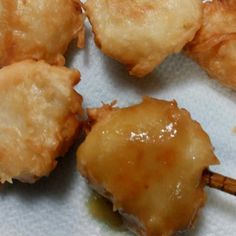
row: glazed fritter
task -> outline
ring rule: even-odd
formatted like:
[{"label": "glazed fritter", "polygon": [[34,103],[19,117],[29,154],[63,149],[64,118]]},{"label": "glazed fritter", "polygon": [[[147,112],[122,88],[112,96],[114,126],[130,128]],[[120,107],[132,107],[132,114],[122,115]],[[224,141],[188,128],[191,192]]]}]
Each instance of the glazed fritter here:
[{"label": "glazed fritter", "polygon": [[236,20],[236,0],[214,0],[204,4],[204,13],[203,24],[201,28],[192,42],[187,45],[185,49],[187,55],[194,59],[199,65],[203,67],[212,78],[216,79],[223,84],[236,90]]},{"label": "glazed fritter", "polygon": [[139,235],[146,236],[171,235],[177,231],[191,228],[199,209],[205,203],[204,182],[201,174],[210,165],[219,163],[213,152],[213,148],[208,136],[197,122],[192,120],[189,113],[185,110],[178,108],[176,102],[170,102],[149,98],[145,98],[141,104],[121,109],[106,105],[101,108],[88,110],[89,123],[92,127],[83,143],[78,149],[77,153],[78,169],[94,188],[98,192],[113,202],[114,210],[118,210],[124,218],[129,229]]},{"label": "glazed fritter", "polygon": [[26,59],[44,60],[51,64],[62,65],[64,64],[65,60],[63,55],[72,39],[78,38],[78,47],[83,47],[84,41],[84,36],[83,17],[81,9],[81,4],[79,0],[0,0],[0,67],[19,61]]},{"label": "glazed fritter", "polygon": [[7,66],[0,70],[0,173],[0,183],[11,182],[13,178],[26,182],[33,182],[43,176],[47,176],[55,167],[57,163],[56,158],[65,154],[79,132],[80,122],[77,116],[82,113],[82,97],[73,90],[73,86],[79,81],[80,75],[78,71],[72,70],[62,67],[51,66],[42,61],[36,62],[29,60]]},{"label": "glazed fritter", "polygon": [[126,65],[131,76],[142,77],[148,74],[169,55],[180,51],[186,43],[192,40],[195,34],[200,27],[201,23],[202,11],[201,0],[112,0],[88,0],[85,4],[86,13],[91,23],[95,37],[95,41],[98,47],[107,55]]}]

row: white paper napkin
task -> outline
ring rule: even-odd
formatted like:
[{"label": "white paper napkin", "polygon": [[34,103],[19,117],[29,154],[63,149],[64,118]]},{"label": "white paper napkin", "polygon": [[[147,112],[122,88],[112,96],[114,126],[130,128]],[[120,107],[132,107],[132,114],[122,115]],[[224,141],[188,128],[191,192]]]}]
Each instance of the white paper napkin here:
[{"label": "white paper napkin", "polygon": [[[87,45],[85,50],[76,50],[73,46],[70,50],[68,66],[80,69],[82,80],[76,89],[84,96],[84,107],[100,106],[102,101],[108,103],[116,99],[119,106],[126,106],[140,101],[142,97],[147,95],[168,100],[176,99],[179,105],[189,110],[193,118],[199,121],[210,136],[217,155],[221,161],[222,165],[212,168],[217,171],[236,178],[236,156],[236,134],[232,131],[236,124],[236,93],[207,78],[206,74],[192,61],[182,55],[175,55],[170,57],[157,69],[151,75],[144,79],[133,79],[127,76],[125,68],[117,62],[105,56],[95,47],[90,30],[87,23]],[[122,231],[114,231],[103,223],[99,222],[89,214],[86,202],[90,194],[90,190],[76,170],[75,165],[74,151],[71,151],[70,155],[60,160],[57,168],[49,178],[45,178],[34,185],[16,183],[4,186],[0,193],[0,236],[7,236],[127,236],[132,234]],[[236,212],[236,199],[226,194],[213,190],[208,190],[208,200],[206,207],[202,210],[195,230],[188,232],[184,236],[215,236],[236,235],[236,226],[235,222]]]}]

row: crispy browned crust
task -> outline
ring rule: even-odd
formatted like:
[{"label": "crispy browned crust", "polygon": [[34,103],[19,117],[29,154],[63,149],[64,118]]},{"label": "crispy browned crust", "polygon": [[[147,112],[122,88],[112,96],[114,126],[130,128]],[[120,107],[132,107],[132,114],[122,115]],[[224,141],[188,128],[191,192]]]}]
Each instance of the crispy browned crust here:
[{"label": "crispy browned crust", "polygon": [[101,120],[106,117],[109,113],[109,112],[120,108],[114,107],[117,101],[114,101],[110,104],[105,104],[103,103],[102,107],[98,108],[88,108],[87,111],[87,119],[83,124],[83,128],[87,134],[89,133],[92,128],[92,126],[98,122],[100,120]]},{"label": "crispy browned crust", "polygon": [[[87,16],[91,24],[94,35],[94,41],[104,54],[118,61],[126,66],[130,75],[137,77],[143,77],[147,75],[169,55],[180,51],[186,43],[192,40],[196,32],[201,27],[201,17],[202,11],[200,2],[194,0],[188,5],[184,3],[189,9],[185,9],[182,4],[171,1],[165,4],[163,0],[147,1],[125,1],[111,0],[107,1],[89,0],[83,5]],[[188,10],[191,11],[192,18],[187,14]],[[176,26],[173,28],[170,22]],[[166,6],[173,5],[172,8]],[[186,11],[183,15],[183,9]],[[175,18],[172,16],[176,13]],[[172,11],[166,9],[172,9]]]},{"label": "crispy browned crust", "polygon": [[78,28],[77,43],[77,47],[80,48],[84,48],[85,46],[85,29],[84,24],[85,16],[83,12],[82,11],[83,8],[82,7],[83,5],[80,0],[71,0],[73,1],[75,5],[75,9],[76,9],[78,13],[76,14],[80,15],[80,19],[81,23],[79,29]]},{"label": "crispy browned crust", "polygon": [[[0,1],[0,67],[19,61],[27,59],[41,60],[42,59],[51,64],[58,65],[65,65],[65,59],[63,55],[66,51],[69,44],[72,40],[77,38],[77,44],[79,48],[83,48],[85,43],[84,28],[84,16],[82,12],[81,4],[79,0],[60,0],[55,3],[54,1],[40,0],[30,0],[26,1],[22,0],[13,0],[11,1],[5,0]],[[37,7],[40,2],[41,8]]]},{"label": "crispy browned crust", "polygon": [[73,87],[80,81],[80,72],[63,67],[51,66],[42,61],[36,62],[31,60],[27,60],[7,66],[0,70],[0,98],[1,102],[0,107],[0,182],[4,183],[6,181],[11,182],[13,178],[26,182],[33,182],[43,176],[47,176],[55,167],[57,163],[56,158],[64,155],[77,137],[81,126],[80,116],[82,115],[82,97],[74,91]]},{"label": "crispy browned crust", "polygon": [[213,0],[212,2],[208,2],[204,4],[204,11],[203,24],[201,28],[197,33],[193,41],[188,44],[185,48],[186,54],[196,61],[199,65],[203,67],[212,78],[216,79],[225,85],[234,89],[236,89],[236,19],[236,1],[232,0]]}]

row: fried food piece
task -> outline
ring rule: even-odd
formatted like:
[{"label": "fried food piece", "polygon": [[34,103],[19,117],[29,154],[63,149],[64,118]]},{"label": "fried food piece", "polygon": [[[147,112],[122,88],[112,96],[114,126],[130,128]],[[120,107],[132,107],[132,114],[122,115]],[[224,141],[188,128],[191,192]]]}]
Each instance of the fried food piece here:
[{"label": "fried food piece", "polygon": [[3,183],[7,181],[10,182],[15,178],[24,182],[33,182],[43,176],[47,176],[55,167],[57,163],[56,158],[65,154],[78,133],[80,124],[77,115],[82,113],[81,103],[83,98],[73,90],[73,86],[79,81],[80,77],[79,72],[62,67],[51,66],[42,61],[36,62],[29,60],[7,66],[0,70],[0,173],[0,182]]},{"label": "fried food piece", "polygon": [[191,41],[201,24],[202,8],[200,0],[110,0],[88,0],[85,4],[86,13],[92,25],[95,36],[95,41],[98,47],[107,55],[119,61],[127,66],[130,74],[137,77],[142,77],[148,74],[169,55],[180,51],[187,42]]},{"label": "fried food piece", "polygon": [[236,0],[214,0],[204,4],[204,11],[203,24],[201,28],[192,42],[187,45],[185,49],[187,55],[194,59],[199,65],[203,67],[212,78],[216,79],[223,84],[236,90],[236,21]]},{"label": "fried food piece", "polygon": [[65,60],[63,55],[72,39],[78,37],[78,47],[83,47],[84,36],[83,17],[79,0],[0,0],[0,67],[19,61],[26,59],[45,60],[51,64],[64,65]]},{"label": "fried food piece", "polygon": [[202,171],[210,165],[218,163],[208,136],[197,122],[192,120],[189,114],[186,110],[178,108],[176,102],[170,102],[149,98],[145,98],[141,104],[122,109],[105,106],[101,108],[89,110],[90,124],[93,124],[91,130],[77,152],[78,168],[99,193],[111,200],[114,205],[114,210],[118,210],[125,219],[129,228],[138,235],[147,236],[163,235],[168,236],[179,230],[184,230],[191,227],[199,209],[205,202],[204,184],[202,177]]}]

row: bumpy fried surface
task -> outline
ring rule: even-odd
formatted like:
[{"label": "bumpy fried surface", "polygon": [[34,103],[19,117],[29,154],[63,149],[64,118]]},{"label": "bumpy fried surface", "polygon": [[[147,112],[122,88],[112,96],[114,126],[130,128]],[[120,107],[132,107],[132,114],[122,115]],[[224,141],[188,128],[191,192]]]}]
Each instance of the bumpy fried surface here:
[{"label": "bumpy fried surface", "polygon": [[41,176],[47,176],[56,165],[56,158],[65,154],[77,134],[78,134],[80,122],[77,115],[82,113],[81,103],[83,98],[73,90],[73,86],[79,81],[80,76],[79,72],[62,67],[51,66],[43,62],[24,61],[5,67],[0,70],[0,169],[0,182],[4,183],[6,181],[11,182],[12,178],[20,180],[24,182],[33,182]]},{"label": "bumpy fried surface", "polygon": [[78,37],[78,46],[82,48],[84,38],[83,17],[79,0],[0,0],[0,67],[10,64],[14,62],[26,59],[34,59],[36,60],[43,59],[52,64],[63,65],[65,60],[63,56],[71,40]]},{"label": "bumpy fried surface", "polygon": [[192,40],[201,23],[202,9],[200,0],[111,0],[88,0],[85,4],[86,13],[92,25],[95,36],[95,42],[105,54],[119,61],[127,66],[130,74],[139,77],[143,77],[149,73],[169,55],[180,51],[186,43]]},{"label": "bumpy fried surface", "polygon": [[203,24],[201,28],[192,42],[185,47],[186,53],[202,66],[208,73],[211,77],[218,80],[222,83],[236,90],[236,21],[236,0],[213,0],[212,2],[208,2],[204,4],[204,15]]},{"label": "bumpy fried surface", "polygon": [[128,227],[139,235],[146,236],[171,235],[178,230],[183,230],[191,226],[200,207],[204,204],[205,196],[203,191],[202,172],[209,165],[218,163],[213,151],[209,138],[198,123],[192,120],[189,114],[186,110],[178,108],[176,102],[168,102],[149,98],[145,98],[141,104],[121,109],[113,109],[107,106],[89,111],[90,121],[93,125],[84,142],[79,148],[77,152],[78,167],[83,176],[87,178],[97,191],[112,200],[115,210],[119,210],[126,220]]}]

